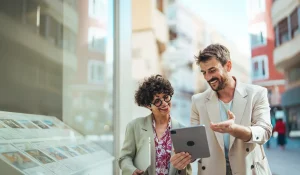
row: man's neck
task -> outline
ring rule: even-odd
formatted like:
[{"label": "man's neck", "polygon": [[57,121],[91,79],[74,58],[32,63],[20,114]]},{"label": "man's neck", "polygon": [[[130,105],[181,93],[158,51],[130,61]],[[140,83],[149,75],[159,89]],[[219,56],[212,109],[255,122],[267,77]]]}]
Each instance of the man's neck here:
[{"label": "man's neck", "polygon": [[218,96],[219,99],[226,103],[230,102],[233,98],[236,85],[236,81],[233,77],[229,77],[227,86],[223,89],[217,92]]}]

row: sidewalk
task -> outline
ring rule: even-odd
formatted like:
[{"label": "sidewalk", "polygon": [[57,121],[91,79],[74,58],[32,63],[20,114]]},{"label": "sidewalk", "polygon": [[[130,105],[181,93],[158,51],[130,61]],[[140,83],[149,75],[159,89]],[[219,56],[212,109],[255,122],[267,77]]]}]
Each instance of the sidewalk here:
[{"label": "sidewalk", "polygon": [[299,174],[300,168],[299,159],[300,161],[300,139],[288,139],[287,142],[286,148],[285,150],[281,150],[277,145],[277,140],[274,138],[272,138],[270,144],[270,149],[265,149],[265,150],[270,166],[273,175],[295,175]]},{"label": "sidewalk", "polygon": [[[270,149],[265,149],[265,150],[270,166],[273,175],[298,175],[300,171],[300,139],[288,139],[287,141],[286,150],[282,150],[278,147],[277,149],[277,140],[273,137],[270,141]],[[193,162],[192,166],[193,170],[193,175],[197,175],[197,164]]]}]

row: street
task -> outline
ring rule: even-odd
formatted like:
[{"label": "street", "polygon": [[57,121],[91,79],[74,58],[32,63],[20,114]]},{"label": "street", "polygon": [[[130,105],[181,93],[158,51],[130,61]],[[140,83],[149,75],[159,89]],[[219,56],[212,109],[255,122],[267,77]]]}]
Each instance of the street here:
[{"label": "street", "polygon": [[299,174],[300,168],[299,164],[300,156],[300,139],[288,139],[287,142],[286,149],[282,150],[278,147],[277,146],[276,140],[277,139],[273,138],[271,140],[270,149],[265,149],[265,150],[270,166],[273,175],[295,175]]}]

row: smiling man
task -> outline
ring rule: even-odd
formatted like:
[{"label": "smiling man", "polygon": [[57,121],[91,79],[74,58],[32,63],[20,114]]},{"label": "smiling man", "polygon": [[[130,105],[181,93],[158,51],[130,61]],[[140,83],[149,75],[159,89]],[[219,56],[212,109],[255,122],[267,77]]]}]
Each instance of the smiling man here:
[{"label": "smiling man", "polygon": [[[264,151],[263,144],[269,140],[272,132],[272,126],[270,122],[270,110],[267,95],[267,91],[265,88],[253,85],[241,83],[233,76],[229,74],[232,69],[232,64],[229,51],[225,46],[218,44],[212,44],[205,48],[196,58],[196,62],[200,67],[205,79],[211,87],[203,93],[197,94],[192,97],[191,124],[194,125],[204,124],[206,127],[208,141],[210,149],[211,157],[198,160],[198,175],[210,175],[214,174],[227,175],[237,174],[244,175],[254,174],[271,175],[271,173],[266,156]],[[178,153],[171,157],[171,162],[176,169],[183,169],[188,163],[189,155]]]}]

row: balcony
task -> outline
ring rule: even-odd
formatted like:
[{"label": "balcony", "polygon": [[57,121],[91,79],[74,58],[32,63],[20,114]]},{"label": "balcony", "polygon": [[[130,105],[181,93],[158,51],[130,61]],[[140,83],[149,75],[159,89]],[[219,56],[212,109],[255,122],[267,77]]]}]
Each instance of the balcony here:
[{"label": "balcony", "polygon": [[280,22],[283,19],[292,13],[295,8],[300,4],[300,0],[278,0],[273,3],[273,4],[271,12],[272,16],[272,20],[273,26],[274,26]]},{"label": "balcony", "polygon": [[74,3],[73,6],[68,1],[50,0],[44,0],[46,7],[45,12],[49,15],[51,16],[58,21],[66,26],[70,29],[75,33],[79,32],[78,31],[78,15],[76,10],[78,9],[74,8]]},{"label": "balcony", "polygon": [[299,48],[300,42],[300,34],[299,34],[292,39],[293,40],[288,41],[274,49],[274,63],[277,68],[281,70],[288,68],[294,64],[299,60],[300,52],[300,46]]}]

